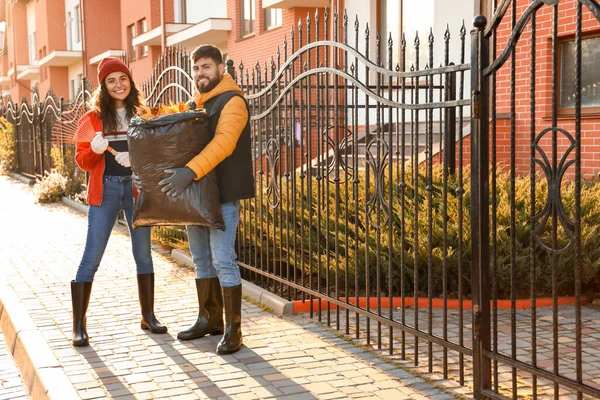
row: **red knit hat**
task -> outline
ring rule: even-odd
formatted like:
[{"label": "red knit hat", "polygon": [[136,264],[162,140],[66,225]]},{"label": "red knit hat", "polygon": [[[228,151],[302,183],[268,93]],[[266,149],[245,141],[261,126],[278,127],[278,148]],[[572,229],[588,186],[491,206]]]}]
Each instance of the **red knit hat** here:
[{"label": "red knit hat", "polygon": [[131,72],[128,68],[122,61],[117,58],[111,57],[105,57],[100,63],[98,67],[98,80],[99,84],[103,82],[106,76],[114,72],[123,72],[132,80]]}]

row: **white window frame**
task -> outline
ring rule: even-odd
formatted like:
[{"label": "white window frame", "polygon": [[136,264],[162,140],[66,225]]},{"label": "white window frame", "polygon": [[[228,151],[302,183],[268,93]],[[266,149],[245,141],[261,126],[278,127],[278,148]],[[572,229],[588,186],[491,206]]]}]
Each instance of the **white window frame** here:
[{"label": "white window frame", "polygon": [[[244,37],[254,35],[256,32],[256,13],[255,15],[256,4],[255,0],[240,0],[240,26],[241,36]],[[247,30],[245,26],[247,21],[249,21],[249,26]],[[247,15],[249,19],[245,19]],[[247,7],[250,10],[246,10]]]},{"label": "white window frame", "polygon": [[28,39],[29,61],[30,65],[35,65],[37,62],[37,58],[36,37],[36,32],[34,31],[29,35]]},{"label": "white window frame", "polygon": [[268,30],[280,27],[282,26],[282,15],[283,13],[281,8],[266,8],[264,18],[265,30]]},{"label": "white window frame", "polygon": [[[146,20],[145,18],[138,21],[138,36],[147,32],[147,18]],[[140,58],[142,57],[146,57],[148,54],[149,49],[147,45],[143,45],[140,49]]]},{"label": "white window frame", "polygon": [[81,21],[80,16],[80,9],[79,5],[76,5],[74,9],[74,39],[73,43],[78,45],[81,41],[80,22]]}]

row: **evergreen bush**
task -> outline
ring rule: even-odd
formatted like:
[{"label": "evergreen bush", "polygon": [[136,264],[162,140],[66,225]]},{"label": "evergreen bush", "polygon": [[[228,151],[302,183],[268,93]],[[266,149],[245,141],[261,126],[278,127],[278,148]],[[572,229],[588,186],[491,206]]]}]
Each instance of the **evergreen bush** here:
[{"label": "evergreen bush", "polygon": [[[404,184],[398,179],[390,186],[386,172],[380,196],[373,196],[375,185],[372,176],[367,186],[365,173],[359,173],[357,184],[341,182],[337,196],[334,183],[312,179],[310,192],[306,181],[296,175],[296,197],[291,199],[285,178],[280,184],[281,205],[272,208],[272,192],[265,179],[259,187],[263,188],[262,203],[257,199],[242,203],[242,208],[240,260],[271,272],[309,282],[308,276],[312,275],[313,288],[328,286],[331,294],[337,279],[341,296],[358,294],[364,296],[368,286],[371,297],[378,291],[387,297],[391,283],[393,297],[401,294],[402,276],[405,295],[412,296],[415,291],[420,296],[442,297],[445,288],[448,296],[457,298],[460,280],[465,295],[469,298],[471,291],[470,173],[466,168],[461,186],[456,175],[448,176],[446,193],[442,166],[434,166],[430,185],[425,169],[419,169],[417,186],[412,169],[406,169]],[[552,232],[548,225],[540,231],[537,239],[531,235],[531,180],[529,176],[515,176],[514,213],[511,213],[511,175],[499,168],[496,180],[496,194],[490,201],[490,212],[496,208],[495,244],[490,247],[492,281],[490,287],[498,298],[510,298],[513,292],[519,299],[531,296],[531,281],[535,278],[535,296],[549,296],[554,292],[566,296],[574,294],[574,247],[553,256],[539,244],[552,244]],[[586,182],[581,189],[581,280],[584,291],[593,296],[600,284],[600,182]],[[575,185],[565,180],[561,187],[561,200],[567,215],[574,220]],[[540,212],[548,202],[548,183],[538,175],[534,177],[536,212]],[[566,230],[559,224],[555,248],[563,248],[571,241]],[[384,209],[391,203],[390,222]],[[377,274],[377,259],[380,266],[379,278]],[[459,277],[459,261],[463,267]],[[462,201],[457,194],[462,191]]]},{"label": "evergreen bush", "polygon": [[0,117],[0,174],[7,174],[16,170],[18,165],[17,148],[16,133],[12,124],[7,121],[4,117]]}]

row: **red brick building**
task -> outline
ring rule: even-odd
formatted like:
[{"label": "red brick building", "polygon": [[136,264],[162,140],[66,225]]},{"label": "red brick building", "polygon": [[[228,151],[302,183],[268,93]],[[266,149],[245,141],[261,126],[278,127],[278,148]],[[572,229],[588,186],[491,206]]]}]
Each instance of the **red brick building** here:
[{"label": "red brick building", "polygon": [[[307,15],[313,18],[317,7],[322,16],[326,7],[330,12],[329,26],[333,23],[332,10],[348,10],[351,25],[358,15],[364,27],[368,22],[372,29],[393,30],[397,42],[403,25],[403,3],[418,5],[420,0],[126,0],[0,0],[0,23],[4,22],[3,48],[0,52],[0,89],[14,100],[30,96],[37,85],[40,95],[51,87],[60,96],[71,97],[83,75],[96,85],[96,66],[102,58],[108,56],[127,57],[136,79],[140,81],[147,79],[165,47],[178,46],[190,50],[200,44],[212,43],[222,48],[227,57],[233,59],[236,66],[242,61],[247,65],[269,62],[286,36],[291,50],[290,31],[298,26],[299,21],[306,23]],[[480,0],[460,0],[463,4],[460,19],[468,20],[480,10]],[[445,28],[448,16],[443,7],[435,6],[446,16],[438,25]],[[314,37],[314,22],[311,33]]]},{"label": "red brick building", "polygon": [[0,53],[0,87],[3,97],[10,96],[13,101],[19,101],[24,97],[31,100],[35,89],[42,97],[50,87],[57,95],[69,98],[75,93],[84,75],[94,86],[96,81],[97,66],[101,59],[108,56],[126,57],[137,81],[147,79],[164,48],[170,46],[179,46],[189,49],[204,43],[214,43],[226,49],[228,33],[233,25],[227,15],[227,1],[182,0],[5,0],[0,2],[0,35],[2,42]]},{"label": "red brick building", "polygon": [[[557,88],[557,126],[570,134],[575,136],[575,101],[572,95],[574,91],[575,61],[574,45],[576,26],[576,1],[564,1],[559,3],[558,19],[557,52],[558,74],[555,82],[552,75],[553,33],[553,7],[544,6],[538,11],[536,19],[535,78],[534,86],[535,96],[534,118],[532,122],[530,93],[532,38],[531,25],[525,30],[516,48],[515,83],[515,157],[517,170],[522,173],[529,173],[530,139],[532,130],[537,135],[547,128],[552,127],[552,100],[553,88]],[[600,70],[597,63],[600,58],[600,27],[597,20],[587,7],[582,7],[582,114],[581,123],[583,172],[588,176],[600,173]],[[498,136],[496,149],[498,160],[510,160],[511,152],[510,142],[511,82],[511,58],[497,73],[497,88]],[[504,49],[512,30],[510,19],[512,9],[508,9],[507,17],[500,27],[498,41],[498,53]],[[560,146],[558,154],[563,154],[567,149],[570,142],[567,136],[559,132],[556,137]],[[521,16],[531,1],[525,0],[518,0],[517,15]],[[551,135],[546,135],[540,143],[546,152],[550,150]],[[575,154],[571,154],[567,159],[573,159]]]},{"label": "red brick building", "polygon": [[[3,97],[10,96],[15,102],[24,97],[30,99],[36,87],[41,97],[51,87],[57,95],[69,98],[74,94],[83,75],[96,85],[96,67],[102,58],[108,56],[127,57],[136,79],[142,81],[148,78],[165,47],[176,46],[190,50],[200,44],[211,43],[218,45],[237,68],[242,61],[246,68],[252,68],[258,62],[262,69],[280,50],[283,63],[283,41],[287,38],[289,56],[292,48],[290,32],[302,21],[305,41],[307,16],[312,19],[311,36],[315,36],[314,15],[317,7],[322,18],[326,7],[329,11],[329,35],[332,40],[333,10],[347,10],[351,26],[358,15],[361,23],[361,36],[367,22],[372,32],[379,30],[391,33],[395,43],[399,43],[400,33],[412,28],[416,19],[409,14],[412,6],[424,7],[424,3],[416,0],[129,0],[5,0],[0,7],[0,34],[3,38],[0,53],[0,87]],[[552,87],[559,86],[558,126],[569,132],[574,131],[573,100],[569,95],[573,82],[552,79],[552,7],[544,6],[537,14],[535,103],[534,132],[539,132],[552,124]],[[515,86],[515,148],[518,171],[528,173],[531,129],[530,95],[531,31],[529,27],[523,34],[516,51]],[[600,143],[597,133],[600,129],[599,68],[584,68],[584,90],[582,126],[584,166],[586,173],[600,173],[600,153],[594,151]],[[447,22],[454,31],[463,19],[468,31],[472,16],[481,13],[491,18],[493,1],[487,0],[460,0],[461,7],[456,6],[456,1],[431,1],[431,19],[422,22],[444,30]],[[508,160],[511,152],[510,135],[511,59],[497,74],[497,143],[496,152],[498,160]],[[559,5],[558,63],[561,68],[573,67],[572,43],[575,26],[575,1],[561,1]],[[583,23],[585,49],[584,63],[598,59],[600,32],[594,16],[584,6]],[[502,51],[512,30],[509,9],[499,32],[497,50]],[[522,15],[530,0],[517,0],[517,15]],[[321,22],[320,38],[324,38],[325,23]],[[558,141],[566,146],[568,139],[559,135]],[[300,40],[296,36],[295,46],[297,50]]]}]

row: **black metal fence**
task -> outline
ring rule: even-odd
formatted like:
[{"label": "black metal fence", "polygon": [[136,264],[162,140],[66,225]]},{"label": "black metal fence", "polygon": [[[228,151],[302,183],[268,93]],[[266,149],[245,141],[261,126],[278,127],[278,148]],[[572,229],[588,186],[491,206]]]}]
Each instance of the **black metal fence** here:
[{"label": "black metal fence", "polygon": [[[515,69],[519,39],[527,27],[535,39],[536,12],[554,7],[553,66],[556,72],[558,6],[577,3],[577,33],[576,95],[581,96],[581,22],[584,11],[600,19],[598,2],[590,0],[563,2],[535,0],[518,16],[514,1],[501,1],[490,24],[479,16],[471,33],[470,57],[466,55],[469,37],[464,26],[435,39],[431,31],[399,44],[336,12],[310,16],[291,31],[269,63],[247,65],[227,60],[228,70],[246,94],[251,117],[257,198],[243,202],[237,245],[238,258],[245,277],[303,306],[314,317],[407,363],[473,387],[475,398],[557,397],[565,395],[600,397],[598,360],[583,350],[585,344],[599,349],[584,317],[582,298],[581,191],[581,104],[576,105],[575,134],[560,128],[554,101],[550,128],[539,130],[532,122],[530,144],[530,174],[524,176],[515,168]],[[85,85],[79,98],[67,105],[51,96],[32,105],[7,103],[0,111],[18,126],[21,171],[38,178],[50,163],[45,156],[51,122],[86,99]],[[143,87],[150,105],[190,99],[193,89],[189,55],[184,49],[168,49]],[[498,124],[496,75],[507,60],[511,60],[510,130],[512,156],[507,171],[500,171],[496,154]],[[498,45],[498,31],[510,9],[512,32],[506,45]],[[535,122],[535,60],[531,56],[531,120]],[[523,281],[532,307],[527,311],[516,311]],[[559,307],[559,298],[570,291],[576,303],[568,309]],[[515,186],[520,178],[530,181],[526,200]],[[575,185],[569,210],[562,201],[568,185]],[[563,333],[572,340],[573,352],[566,354],[560,339]],[[537,306],[539,297],[551,298],[551,308],[543,310]],[[564,135],[571,144],[566,150],[557,145],[557,135]],[[524,233],[529,239],[523,250],[516,237]],[[548,187],[548,198],[540,199],[537,189]],[[550,151],[539,143],[550,135]],[[506,311],[499,307],[502,298],[510,300]],[[531,55],[536,54],[535,41],[530,39]],[[563,172],[573,170],[567,182]],[[552,368],[542,363],[551,357]],[[571,328],[561,326],[566,317]],[[563,277],[569,285],[558,285]]]},{"label": "black metal fence", "polygon": [[[4,117],[15,127],[17,143],[18,171],[25,176],[36,179],[42,179],[45,172],[57,167],[55,159],[61,161],[62,157],[52,157],[52,148],[64,154],[67,148],[75,149],[72,141],[64,139],[71,137],[79,119],[87,109],[87,102],[93,89],[85,77],[81,82],[79,89],[73,99],[67,100],[58,97],[50,89],[42,100],[36,90],[30,105],[27,98],[23,98],[20,103],[13,102],[10,98],[0,105],[0,116]],[[71,132],[61,132],[65,129]]]},{"label": "black metal fence", "polygon": [[[600,20],[600,5],[594,0],[563,1],[551,0],[534,0],[526,4],[503,0],[488,23],[483,16],[475,17],[472,38],[471,92],[473,101],[471,174],[472,190],[471,212],[472,246],[473,347],[474,393],[477,398],[520,398],[524,390],[518,380],[525,378],[531,387],[524,391],[534,397],[563,398],[600,398],[598,359],[587,350],[599,348],[594,338],[594,310],[583,305],[583,278],[595,263],[588,256],[590,244],[582,233],[597,225],[598,221],[584,219],[583,173],[582,138],[595,136],[598,132],[582,130],[582,97],[588,89],[582,89],[582,26],[585,18],[587,31],[598,31]],[[502,181],[497,173],[501,168],[495,151],[503,137],[499,113],[508,110],[508,136],[510,157],[507,161],[508,180]],[[559,68],[560,39],[571,34],[569,24],[574,25],[575,69]],[[561,87],[560,81],[573,81],[574,113],[570,118],[559,119]],[[519,156],[518,143],[526,140],[527,190],[519,191],[517,185]],[[498,306],[501,284],[509,287],[510,307],[504,316]],[[538,307],[544,282],[550,289],[550,311]],[[523,293],[534,304],[527,312],[518,312],[517,293]],[[560,295],[573,297],[574,306],[559,307]],[[517,119],[525,117],[528,131],[520,138]],[[509,96],[500,94],[500,79],[509,91]],[[545,90],[539,81],[549,77],[550,88]],[[544,96],[552,97],[547,111],[543,108]],[[503,184],[509,188],[506,196],[497,196]],[[551,45],[545,54],[541,52],[550,37]],[[526,101],[519,100],[517,93],[526,94]],[[597,280],[590,290],[598,294]],[[540,53],[552,61],[540,60]],[[509,27],[509,34],[500,31]],[[508,319],[502,327],[501,318]]]},{"label": "black metal fence", "polygon": [[[238,238],[238,255],[246,277],[289,299],[306,302],[310,315],[401,358],[438,370],[446,377],[453,375],[464,385],[472,352],[463,320],[464,302],[469,296],[470,259],[469,208],[464,196],[468,189],[468,171],[464,163],[465,136],[469,133],[470,98],[465,93],[465,76],[470,67],[465,61],[465,28],[445,32],[442,55],[434,54],[435,39],[430,31],[411,42],[396,43],[376,33],[373,39],[369,27],[340,14],[311,16],[294,29],[270,63],[248,67],[240,62],[237,72],[238,82],[247,94],[254,137],[254,155],[258,197],[244,202]],[[458,335],[454,338],[447,318],[449,295],[458,300]],[[450,60],[450,38],[456,36],[458,59]],[[439,299],[442,305],[443,320],[440,325],[433,305]],[[450,222],[444,217],[452,206],[455,219]],[[393,52],[399,53],[402,64],[393,64]],[[405,57],[410,46],[417,58],[411,60]],[[439,57],[441,65],[433,64]]]},{"label": "black metal fence", "polygon": [[19,169],[22,174],[31,178],[42,177],[45,170],[49,170],[52,166],[50,155],[50,130],[56,115],[56,111],[60,109],[59,100],[50,93],[42,103],[36,92],[31,105],[25,97],[21,103],[13,103],[9,100],[7,104],[2,106],[0,112],[9,122],[15,126],[16,131]]}]

